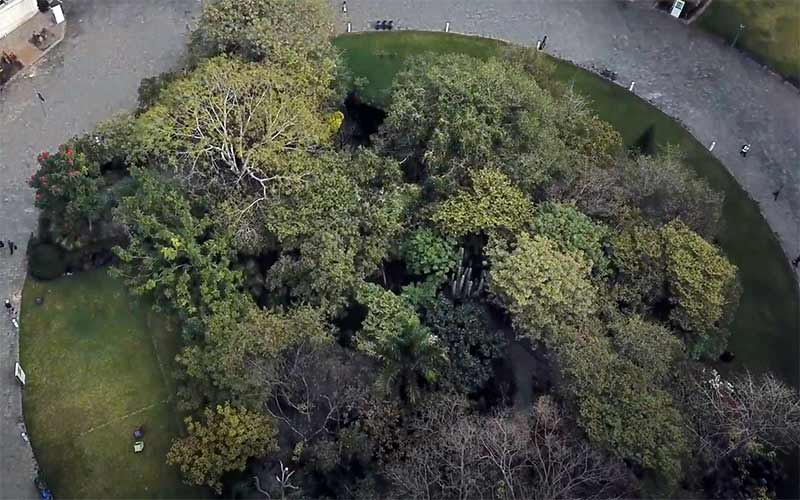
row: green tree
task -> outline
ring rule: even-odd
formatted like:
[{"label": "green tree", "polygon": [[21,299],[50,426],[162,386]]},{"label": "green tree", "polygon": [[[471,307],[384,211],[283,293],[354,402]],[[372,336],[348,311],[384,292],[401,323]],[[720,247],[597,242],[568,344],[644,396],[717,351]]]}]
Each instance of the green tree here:
[{"label": "green tree", "polygon": [[663,381],[670,373],[677,361],[683,357],[683,346],[680,340],[665,325],[649,321],[637,315],[631,315],[610,325],[613,346],[621,357],[630,361],[656,382]]},{"label": "green tree", "polygon": [[419,326],[421,321],[410,304],[402,297],[373,283],[364,283],[357,290],[356,298],[358,302],[365,306],[367,310],[367,314],[356,337],[356,345],[358,349],[368,354],[379,357],[384,349],[380,346],[387,344],[394,344],[401,335],[403,329],[406,325]]},{"label": "green tree", "polygon": [[303,188],[295,193],[275,196],[269,206],[259,208],[258,218],[280,246],[281,255],[277,263],[269,270],[267,278],[269,289],[287,291],[291,299],[323,307],[333,312],[339,310],[359,282],[378,269],[403,230],[406,208],[414,196],[413,192],[399,182],[400,170],[396,162],[381,159],[368,152],[360,152],[352,156],[331,154],[315,158],[319,165],[317,173],[309,177]]},{"label": "green tree", "polygon": [[443,238],[430,229],[422,226],[410,234],[401,245],[401,253],[407,268],[412,274],[421,275],[432,274],[436,276],[443,277],[449,273],[455,266],[457,262],[457,254],[455,250],[455,242],[450,239]]},{"label": "green tree", "polygon": [[356,348],[380,360],[383,364],[381,382],[385,388],[398,387],[409,402],[414,402],[418,396],[420,383],[434,383],[438,377],[438,371],[445,358],[444,350],[439,339],[433,335],[429,329],[421,324],[420,320],[413,308],[403,297],[372,283],[366,283],[361,285],[357,291],[357,300],[367,308],[367,315],[362,324],[361,330],[356,334]]},{"label": "green tree", "polygon": [[267,199],[275,192],[291,192],[302,187],[311,167],[318,164],[307,161],[308,153],[330,143],[331,135],[324,116],[324,102],[328,91],[282,68],[250,63],[222,56],[206,62],[162,91],[158,102],[137,118],[135,132],[139,156],[150,163],[169,167],[188,191],[213,195],[223,200],[237,194],[248,201],[239,207],[242,213]]},{"label": "green tree", "polygon": [[304,307],[299,307],[284,311],[259,308],[249,301],[248,306],[219,310],[206,321],[202,342],[186,346],[177,358],[186,373],[198,383],[204,385],[203,390],[209,397],[222,396],[257,408],[263,404],[265,389],[263,382],[253,376],[254,364],[276,368],[282,361],[285,353],[300,349],[304,345],[321,346],[332,342],[331,327],[325,322],[321,310]]},{"label": "green tree", "polygon": [[715,247],[704,240],[680,221],[675,221],[662,228],[661,232],[665,241],[666,269],[671,301],[675,306],[670,313],[670,319],[676,326],[689,333],[688,344],[693,359],[706,355],[716,356],[723,350],[726,341],[725,330],[727,318],[738,302],[737,268],[728,261]]},{"label": "green tree", "polygon": [[439,339],[431,334],[430,330],[426,327],[414,322],[407,322],[400,327],[399,334],[388,342],[382,342],[378,347],[376,353],[383,363],[383,367],[379,381],[387,391],[396,386],[409,403],[413,405],[419,398],[421,385],[434,383],[438,380],[441,367],[446,360],[446,355]]},{"label": "green tree", "polygon": [[447,299],[439,297],[424,316],[424,322],[435,336],[441,339],[446,349],[448,361],[441,371],[441,384],[453,388],[461,392],[472,393],[480,391],[493,375],[493,364],[504,356],[507,342],[503,332],[492,329],[489,323],[487,310],[478,304],[466,303],[458,305]]},{"label": "green tree", "polygon": [[576,336],[575,341],[563,344],[558,351],[558,357],[565,380],[563,388],[576,406],[578,424],[586,433],[589,440],[622,458],[659,473],[669,482],[673,484],[681,478],[681,462],[687,450],[687,445],[681,416],[668,393],[652,385],[646,371],[615,354],[607,338],[590,333]]},{"label": "green tree", "polygon": [[[253,61],[265,61],[280,66],[291,66],[302,64],[306,61],[323,62],[333,54],[330,38],[333,32],[333,17],[329,5],[322,0],[222,0],[205,5],[197,31],[193,35],[194,46],[204,54],[217,54],[221,53],[236,54]],[[320,67],[319,73],[330,73],[330,67]]]},{"label": "green tree", "polygon": [[596,223],[571,205],[549,202],[537,206],[532,223],[533,233],[542,235],[557,243],[561,250],[567,252],[582,252],[592,265],[593,273],[603,277],[608,272],[608,259],[605,254],[604,246],[611,231],[607,226]]},{"label": "green tree", "polygon": [[487,253],[491,262],[489,286],[492,294],[511,314],[515,328],[520,332],[533,339],[538,339],[542,333],[559,333],[563,328],[579,326],[595,313],[597,305],[597,291],[589,276],[591,265],[581,253],[560,252],[556,243],[542,236],[529,236],[523,232],[519,237],[513,249],[509,250],[495,243]]},{"label": "green tree", "polygon": [[433,222],[439,226],[444,234],[454,237],[459,237],[471,234],[504,231],[514,234],[523,228],[532,216],[533,206],[527,196],[516,187],[503,172],[493,168],[487,168],[470,172],[471,187],[469,191],[461,191],[437,206],[432,216]]},{"label": "green tree", "polygon": [[127,228],[130,240],[126,247],[116,246],[113,251],[120,258],[117,267],[112,270],[117,277],[122,277],[136,294],[151,293],[171,306],[185,318],[206,315],[227,298],[241,293],[242,274],[233,270],[232,262],[235,256],[225,233],[217,230],[209,216],[197,216],[194,208],[186,197],[165,179],[146,171],[138,170],[133,173],[138,185],[135,194],[122,199],[115,213],[116,220]]},{"label": "green tree", "polygon": [[204,412],[205,422],[198,422],[190,417],[185,418],[188,436],[175,441],[167,455],[167,463],[179,467],[189,484],[206,485],[210,487],[219,495],[222,490],[221,478],[224,473],[237,470],[244,471],[248,458],[261,456],[278,450],[276,427],[272,420],[243,408],[238,408],[227,403],[218,406],[214,409],[206,408]]},{"label": "green tree", "polygon": [[471,169],[494,166],[500,169],[528,194],[554,177],[566,175],[583,168],[586,159],[564,142],[557,125],[560,117],[553,99],[519,65],[495,59],[482,61],[463,55],[419,55],[409,58],[402,72],[396,76],[392,88],[388,115],[381,130],[381,148],[399,158],[414,157],[423,167],[426,182],[448,193],[465,182]]}]

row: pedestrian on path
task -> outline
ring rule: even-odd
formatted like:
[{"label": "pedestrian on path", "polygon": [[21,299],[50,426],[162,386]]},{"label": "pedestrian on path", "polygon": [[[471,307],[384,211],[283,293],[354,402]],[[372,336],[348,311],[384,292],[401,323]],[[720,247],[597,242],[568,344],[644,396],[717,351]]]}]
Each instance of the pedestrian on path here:
[{"label": "pedestrian on path", "polygon": [[0,241],[0,249],[4,248],[5,246],[5,245],[1,239]]},{"label": "pedestrian on path", "polygon": [[346,14],[347,12],[347,4],[346,0],[344,0],[342,3],[342,12]]},{"label": "pedestrian on path", "polygon": [[792,264],[795,269],[797,269],[800,264],[800,253],[796,258],[792,260]]},{"label": "pedestrian on path", "polygon": [[776,190],[772,192],[774,199],[774,201],[777,201],[780,194],[783,188],[783,184],[781,184],[781,186]]},{"label": "pedestrian on path", "polygon": [[746,158],[747,155],[750,150],[751,146],[749,143],[747,143],[743,145],[740,151],[740,154],[741,156]]},{"label": "pedestrian on path", "polygon": [[10,240],[8,240],[7,243],[10,251],[10,255],[13,255],[16,248],[18,248],[14,242]]}]

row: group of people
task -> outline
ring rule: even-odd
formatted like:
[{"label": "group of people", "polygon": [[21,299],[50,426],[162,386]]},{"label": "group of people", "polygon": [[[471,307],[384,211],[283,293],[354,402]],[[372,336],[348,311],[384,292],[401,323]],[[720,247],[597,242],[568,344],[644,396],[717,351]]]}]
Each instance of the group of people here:
[{"label": "group of people", "polygon": [[13,241],[9,240],[5,241],[4,243],[1,239],[0,242],[0,249],[1,249],[7,246],[10,252],[10,255],[13,255],[15,250],[19,248],[18,247]]}]

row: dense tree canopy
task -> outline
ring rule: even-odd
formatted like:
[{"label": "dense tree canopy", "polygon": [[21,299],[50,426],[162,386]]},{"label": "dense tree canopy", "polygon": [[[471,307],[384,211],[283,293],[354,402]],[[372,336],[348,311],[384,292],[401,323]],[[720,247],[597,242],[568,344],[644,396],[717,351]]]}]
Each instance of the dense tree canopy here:
[{"label": "dense tree canopy", "polygon": [[115,272],[137,293],[152,292],[187,317],[206,314],[226,296],[238,294],[242,276],[231,268],[234,254],[224,231],[218,230],[208,215],[199,216],[187,197],[168,182],[149,172],[141,171],[135,175],[139,185],[134,195],[123,198],[117,211],[117,218],[127,229],[130,239],[128,246],[114,248],[120,260]]},{"label": "dense tree canopy", "polygon": [[[464,55],[438,56],[429,55],[413,58],[393,82],[389,113],[382,131],[383,149],[399,158],[413,158],[422,165],[426,178],[434,186],[447,190],[468,180],[470,169],[492,166],[501,170],[526,192],[531,192],[558,177],[571,176],[582,170],[592,156],[608,153],[619,145],[619,136],[606,125],[596,126],[597,122],[579,98],[557,102],[518,66],[495,59],[480,64]],[[578,137],[580,143],[576,149],[565,142]]]},{"label": "dense tree canopy", "polygon": [[686,439],[682,431],[682,418],[667,392],[649,383],[650,377],[647,370],[638,367],[628,360],[615,355],[608,339],[591,334],[587,334],[560,348],[560,356],[567,383],[565,390],[574,399],[578,414],[577,422],[586,432],[589,439],[623,458],[650,469],[659,471],[668,481],[675,482],[680,476],[682,459],[687,447]]},{"label": "dense tree canopy", "polygon": [[[622,151],[620,135],[591,112],[582,97],[556,83],[538,53],[515,48],[487,61],[453,54],[411,57],[392,84],[384,121],[374,136],[357,144],[338,128],[352,128],[357,117],[342,104],[349,81],[330,42],[332,16],[322,0],[217,1],[205,7],[188,65],[143,84],[139,109],[39,160],[41,169],[31,180],[43,215],[44,239],[60,252],[86,228],[113,228],[114,270],[134,292],[150,295],[180,320],[182,349],[177,359],[181,408],[195,413],[167,458],[193,483],[275,496],[402,498],[596,498],[671,493],[642,491],[654,483],[700,491],[704,474],[718,470],[745,474],[794,441],[798,398],[774,379],[736,380],[734,393],[692,377],[698,364],[722,351],[738,297],[737,270],[711,240],[718,228],[722,198],[694,176],[676,150],[644,158]],[[239,478],[226,472],[246,470],[250,459],[257,463]],[[100,245],[99,230],[85,240]],[[255,492],[250,477],[262,480]]]},{"label": "dense tree canopy", "polygon": [[[220,0],[210,4],[204,9],[199,24],[199,28],[193,35],[194,47],[207,55],[225,54],[236,54],[253,61],[267,61],[278,66],[298,67],[322,62],[331,57],[333,50],[329,40],[333,27],[333,18],[324,0]],[[329,77],[332,67],[323,65],[318,73],[321,78]]]}]

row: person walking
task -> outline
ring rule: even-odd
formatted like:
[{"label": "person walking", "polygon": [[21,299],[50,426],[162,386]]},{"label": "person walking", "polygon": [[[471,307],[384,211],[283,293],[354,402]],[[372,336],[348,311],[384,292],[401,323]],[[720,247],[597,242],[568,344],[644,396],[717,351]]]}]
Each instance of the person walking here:
[{"label": "person walking", "polygon": [[347,12],[347,4],[346,0],[344,0],[342,3],[342,11],[345,15]]},{"label": "person walking", "polygon": [[751,146],[749,143],[747,143],[743,145],[740,151],[740,154],[741,156],[746,158],[747,155],[750,150]]},{"label": "person walking", "polygon": [[796,258],[792,260],[792,264],[795,269],[797,269],[800,264],[800,253]]},{"label": "person walking", "polygon": [[9,240],[7,242],[10,252],[10,256],[14,254],[14,251],[17,247],[15,243],[13,241]]},{"label": "person walking", "polygon": [[781,185],[777,190],[773,191],[773,195],[774,201],[777,201],[780,194],[783,188],[783,185]]}]

